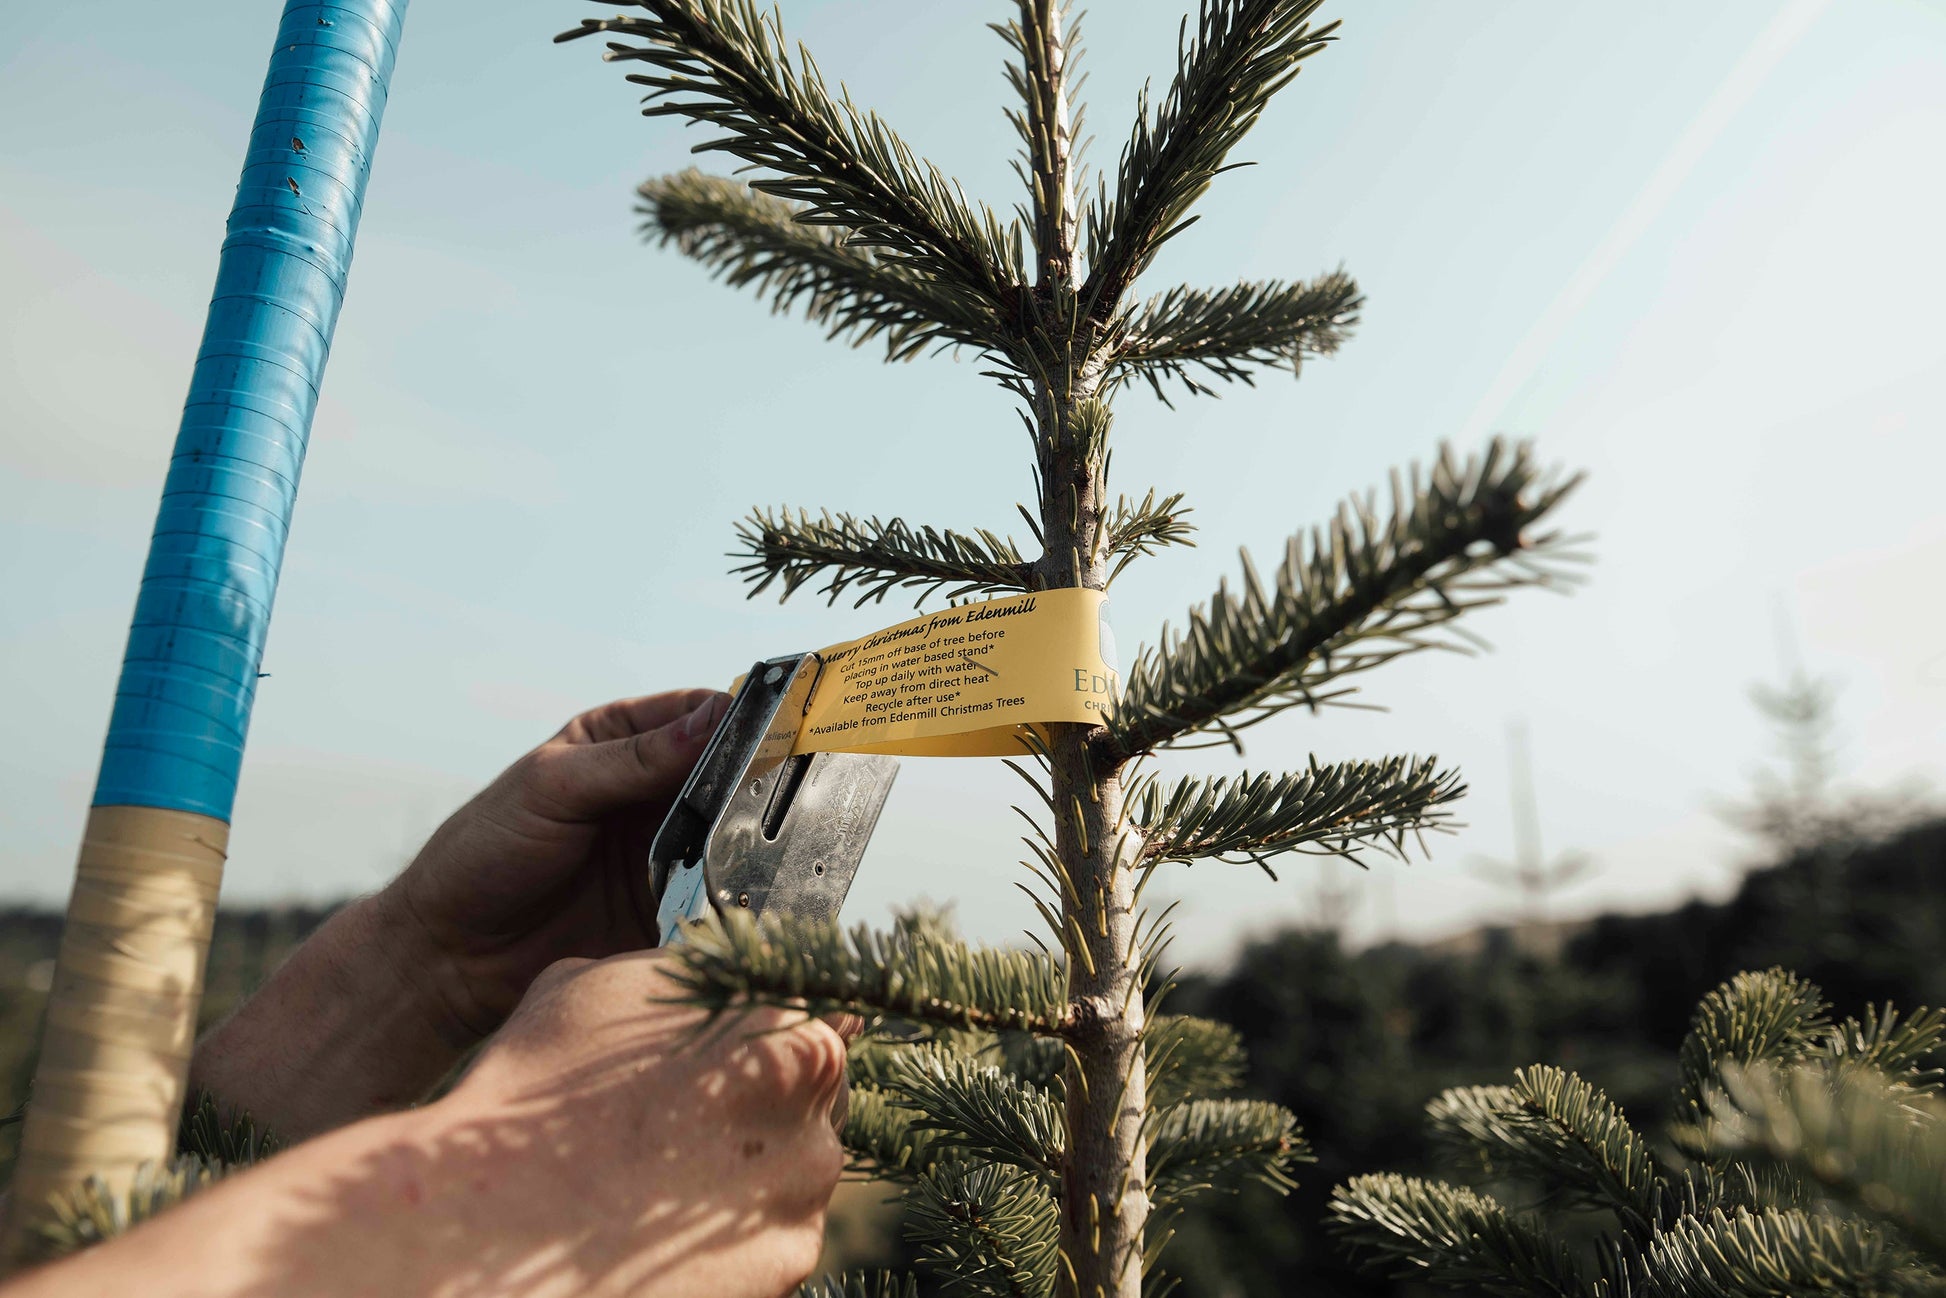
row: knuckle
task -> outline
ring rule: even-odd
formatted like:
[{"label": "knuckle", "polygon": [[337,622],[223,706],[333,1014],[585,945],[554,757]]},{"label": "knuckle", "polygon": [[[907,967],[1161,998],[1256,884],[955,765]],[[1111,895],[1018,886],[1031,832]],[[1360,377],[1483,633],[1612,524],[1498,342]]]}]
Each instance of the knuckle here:
[{"label": "knuckle", "polygon": [[814,1161],[813,1172],[814,1183],[818,1186],[820,1202],[828,1200],[842,1177],[846,1162],[845,1152],[835,1133],[826,1133],[820,1137]]},{"label": "knuckle", "polygon": [[745,1026],[747,1034],[736,1046],[729,1060],[728,1078],[731,1084],[725,1099],[738,1114],[761,1115],[789,1124],[801,1121],[809,1106],[822,1097],[834,1096],[845,1075],[844,1047],[836,1035],[821,1023],[792,1022],[781,1014],[772,1022],[770,1014],[754,1014]]},{"label": "knuckle", "polygon": [[800,1284],[812,1273],[824,1251],[824,1214],[821,1210],[812,1215],[809,1221],[791,1231],[783,1262],[793,1285]]},{"label": "knuckle", "polygon": [[634,735],[627,747],[639,774],[658,780],[670,779],[675,774],[677,766],[672,753],[668,734],[663,730],[652,730]]},{"label": "knuckle", "polygon": [[815,1228],[801,1232],[794,1268],[798,1284],[809,1277],[822,1255],[824,1243],[823,1218],[821,1213]]},{"label": "knuckle", "polygon": [[557,959],[544,968],[530,985],[530,995],[546,995],[554,992],[594,962],[588,958],[571,956]]},{"label": "knuckle", "polygon": [[820,1090],[840,1085],[846,1076],[847,1050],[843,1039],[825,1023],[815,1020],[805,1024],[793,1033],[805,1067],[807,1085]]},{"label": "knuckle", "polygon": [[518,786],[528,791],[550,805],[560,800],[569,778],[569,772],[565,769],[570,750],[564,745],[550,744],[536,748],[517,761],[512,769]]}]

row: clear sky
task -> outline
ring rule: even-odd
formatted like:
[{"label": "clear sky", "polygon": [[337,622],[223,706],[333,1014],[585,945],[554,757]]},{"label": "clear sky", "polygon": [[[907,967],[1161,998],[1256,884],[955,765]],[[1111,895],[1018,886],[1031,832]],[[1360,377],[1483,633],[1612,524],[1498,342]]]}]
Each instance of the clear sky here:
[{"label": "clear sky", "polygon": [[[1511,851],[1506,728],[1529,725],[1547,847],[1584,849],[1601,867],[1558,905],[1645,907],[1727,887],[1747,849],[1711,812],[1767,753],[1746,686],[1777,675],[1780,608],[1811,668],[1841,681],[1841,764],[1853,783],[1946,782],[1945,443],[1946,7],[1937,0],[1653,0],[1637,5],[1340,0],[1344,39],[1308,64],[1244,147],[1259,165],[1223,178],[1147,286],[1352,270],[1370,297],[1363,326],[1338,358],[1170,411],[1138,391],[1120,401],[1115,486],[1187,491],[1202,541],[1132,569],[1115,591],[1124,648],[1208,593],[1243,545],[1273,559],[1287,533],[1442,441],[1511,432],[1591,475],[1565,520],[1596,537],[1593,580],[1570,599],[1534,593],[1476,619],[1492,655],[1423,657],[1367,678],[1365,699],[1389,710],[1292,719],[1256,732],[1252,766],[1427,751],[1465,767],[1469,827],[1408,867],[1380,863],[1357,895],[1356,933],[1438,934],[1511,907],[1467,863]],[[642,177],[684,166],[696,134],[635,114],[635,93],[588,43],[554,48],[549,36],[597,7],[508,0],[415,0],[284,571],[234,829],[230,898],[328,897],[378,885],[465,794],[578,708],[622,694],[725,681],[753,659],[862,635],[907,612],[747,601],[726,571],[734,519],[754,503],[806,504],[1005,530],[1029,488],[1027,447],[1007,399],[965,359],[894,365],[837,346],[636,239],[630,191]],[[137,580],[279,6],[269,2],[0,5],[0,896],[64,899]],[[982,27],[1010,5],[784,0],[786,27],[917,146],[996,206],[1014,202],[1000,43]],[[970,932],[1003,940],[1028,924],[1006,772],[996,762],[908,761],[848,911],[869,919],[918,896],[953,902]],[[1112,166],[1141,80],[1168,77],[1183,0],[1097,0],[1088,23],[1090,161]],[[1295,864],[1280,883],[1215,864],[1178,877],[1180,954],[1196,959],[1315,906],[1316,866]]]}]

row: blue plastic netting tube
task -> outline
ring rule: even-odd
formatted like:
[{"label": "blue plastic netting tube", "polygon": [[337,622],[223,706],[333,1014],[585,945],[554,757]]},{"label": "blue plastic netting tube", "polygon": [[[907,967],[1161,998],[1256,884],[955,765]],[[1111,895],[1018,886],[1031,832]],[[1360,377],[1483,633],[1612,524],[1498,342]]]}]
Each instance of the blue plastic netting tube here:
[{"label": "blue plastic netting tube", "polygon": [[216,284],[145,566],[93,803],[161,807],[229,820],[278,576],[317,398],[344,290],[407,0],[287,0],[218,265]]}]

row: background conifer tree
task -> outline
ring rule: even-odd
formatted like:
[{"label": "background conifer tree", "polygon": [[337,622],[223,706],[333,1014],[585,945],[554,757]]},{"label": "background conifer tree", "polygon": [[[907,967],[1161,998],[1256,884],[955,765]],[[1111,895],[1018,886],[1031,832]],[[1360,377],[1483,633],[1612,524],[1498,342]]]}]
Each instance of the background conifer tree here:
[{"label": "background conifer tree", "polygon": [[[1279,1185],[1302,1150],[1288,1112],[1209,1094],[1235,1070],[1233,1044],[1211,1025],[1156,1017],[1166,925],[1139,905],[1153,871],[1205,858],[1262,864],[1285,852],[1403,851],[1418,833],[1441,824],[1462,788],[1456,773],[1420,756],[1164,781],[1142,767],[1156,749],[1222,740],[1286,711],[1332,703],[1356,673],[1449,640],[1454,620],[1516,588],[1558,579],[1559,538],[1531,531],[1572,485],[1541,471],[1526,448],[1495,444],[1470,460],[1446,453],[1294,537],[1267,580],[1249,565],[1135,660],[1105,725],[1053,724],[1017,768],[1034,791],[1030,867],[1054,948],[1037,952],[969,948],[923,922],[882,934],[728,924],[686,948],[694,999],[724,1011],[753,998],[862,1012],[907,1031],[857,1052],[858,1100],[847,1137],[864,1166],[909,1182],[909,1226],[940,1292],[1134,1297],[1168,1237],[1167,1219],[1195,1192],[1252,1177]],[[1188,539],[1180,496],[1109,494],[1110,400],[1135,382],[1197,394],[1336,350],[1354,323],[1362,298],[1346,274],[1135,294],[1135,286],[1274,96],[1331,37],[1314,0],[1206,0],[1185,31],[1167,92],[1141,104],[1116,166],[1087,194],[1076,172],[1075,29],[1055,0],[1019,0],[1014,20],[993,26],[1009,48],[1024,198],[1009,216],[977,203],[842,90],[752,0],[632,0],[637,14],[587,21],[558,39],[607,33],[607,59],[633,67],[650,116],[677,116],[715,129],[700,147],[744,162],[748,182],[687,171],[640,187],[647,234],[855,344],[877,339],[895,361],[937,348],[970,348],[1023,407],[1036,501],[1022,512],[1034,542],[826,512],[756,511],[740,528],[751,587],[874,601],[895,590],[949,599],[1110,584],[1135,557]],[[887,1278],[843,1292],[906,1293],[909,1280]]]},{"label": "background conifer tree", "polygon": [[[1517,1070],[1512,1085],[1453,1088],[1426,1108],[1433,1133],[1472,1177],[1530,1195],[1539,1211],[1516,1211],[1491,1194],[1444,1182],[1387,1174],[1357,1177],[1333,1192],[1333,1225],[1368,1265],[1469,1294],[1566,1298],[1787,1298],[1816,1294],[1874,1296],[1946,1294],[1946,1106],[1939,1101],[1941,1073],[1927,1063],[1946,1037],[1946,1012],[1922,1009],[1903,1019],[1889,1006],[1833,1025],[1817,987],[1779,969],[1738,975],[1703,999],[1680,1052],[1674,1148],[1657,1148],[1603,1093],[1574,1074],[1548,1065]],[[1592,1260],[1574,1242],[1601,1221]]]}]

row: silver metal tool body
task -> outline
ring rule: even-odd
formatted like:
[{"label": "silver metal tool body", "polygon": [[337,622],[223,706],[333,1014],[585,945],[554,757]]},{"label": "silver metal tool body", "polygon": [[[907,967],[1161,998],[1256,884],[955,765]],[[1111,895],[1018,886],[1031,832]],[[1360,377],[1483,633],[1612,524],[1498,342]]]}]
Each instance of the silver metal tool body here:
[{"label": "silver metal tool body", "polygon": [[802,718],[823,665],[814,652],[763,661],[752,668],[652,842],[649,863],[662,945],[680,941],[685,926],[715,911],[746,910],[759,917],[772,913],[812,919],[836,918],[896,776],[898,761],[888,756],[826,753],[791,756]]}]

